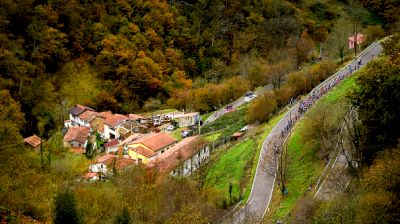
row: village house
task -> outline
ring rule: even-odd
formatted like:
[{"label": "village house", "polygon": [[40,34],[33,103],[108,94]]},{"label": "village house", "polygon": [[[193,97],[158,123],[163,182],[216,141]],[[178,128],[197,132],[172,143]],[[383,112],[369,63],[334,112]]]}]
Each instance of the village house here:
[{"label": "village house", "polygon": [[140,163],[147,164],[150,160],[155,158],[157,156],[162,154],[171,148],[177,141],[175,138],[165,133],[151,133],[142,137],[127,144],[126,148],[130,157],[136,160]]},{"label": "village house", "polygon": [[100,178],[100,173],[90,172],[82,176],[83,181],[84,180],[93,182],[99,180]]},{"label": "village house", "polygon": [[[95,111],[89,107],[78,104],[77,105],[69,110],[69,114],[70,120],[69,118],[70,126],[84,126],[89,127],[90,125],[88,120],[92,118],[93,116],[93,111],[95,114]],[[85,120],[80,117],[80,115],[87,111],[92,111],[89,113],[87,113],[82,116],[86,119]]]},{"label": "village house", "polygon": [[177,124],[178,127],[186,127],[190,126],[195,125],[199,122],[200,116],[201,115],[197,112],[185,113],[178,112],[174,112],[167,115],[166,115],[170,120],[174,120]]},{"label": "village house", "polygon": [[70,127],[64,137],[63,142],[64,147],[77,148],[85,148],[87,144],[89,135],[90,135],[90,128],[88,127],[77,126],[73,126],[71,127]]},{"label": "village house", "polygon": [[127,147],[124,147],[128,144],[144,136],[144,134],[138,133],[132,133],[132,135],[131,135],[119,143],[119,147],[121,147],[123,151],[123,155],[128,155],[128,152]]},{"label": "village house", "polygon": [[162,174],[166,174],[168,173],[173,176],[189,176],[202,165],[208,161],[209,156],[210,152],[208,142],[202,139],[198,136],[192,136],[182,140],[182,141],[173,146],[170,150],[154,159],[149,163],[149,167],[155,169]]},{"label": "village house", "polygon": [[362,34],[360,33],[356,33],[358,34],[349,37],[348,39],[348,43],[349,49],[353,49],[355,46],[355,42],[358,45],[366,41],[366,37]]},{"label": "village house", "polygon": [[146,118],[143,116],[136,114],[128,114],[128,116],[129,118],[142,124],[145,123],[146,123]]},{"label": "village house", "polygon": [[92,173],[98,173],[102,174],[100,175],[101,177],[107,175],[108,170],[111,166],[114,161],[115,163],[116,155],[110,154],[106,154],[96,159],[93,163],[89,165],[89,172]]},{"label": "village house", "polygon": [[119,139],[121,135],[121,131],[130,131],[124,127],[123,124],[129,120],[130,120],[130,118],[124,115],[120,114],[113,114],[105,119],[104,124],[104,138],[109,139]]},{"label": "village house", "polygon": [[32,148],[33,150],[38,151],[40,147],[41,143],[41,138],[35,135],[28,137],[24,139],[24,142]]},{"label": "village house", "polygon": [[111,111],[107,111],[105,112],[98,112],[96,117],[94,118],[89,122],[90,124],[91,129],[95,132],[97,132],[101,134],[101,136],[104,136],[104,123],[107,118],[112,116],[113,115]]},{"label": "village house", "polygon": [[119,141],[116,139],[111,139],[110,141],[104,144],[105,152],[108,153],[114,153],[118,152]]},{"label": "village house", "polygon": [[89,172],[83,176],[83,179],[87,179],[94,180],[102,179],[113,174],[113,169],[118,170],[116,171],[124,170],[135,163],[135,160],[127,158],[119,157],[115,155],[110,154],[106,154],[96,159],[93,163],[89,165]]},{"label": "village house", "polygon": [[118,157],[115,163],[115,169],[118,171],[125,170],[130,167],[130,166],[135,164],[136,161],[132,159],[128,158],[120,157],[119,159]]}]

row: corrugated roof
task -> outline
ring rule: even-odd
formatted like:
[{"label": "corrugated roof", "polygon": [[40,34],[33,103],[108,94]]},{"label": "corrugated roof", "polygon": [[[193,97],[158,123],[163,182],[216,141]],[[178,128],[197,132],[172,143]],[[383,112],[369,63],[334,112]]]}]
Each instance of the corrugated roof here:
[{"label": "corrugated roof", "polygon": [[81,114],[82,113],[87,110],[94,111],[92,108],[78,104],[77,105],[69,110],[69,113],[73,114],[71,115],[77,116]]},{"label": "corrugated roof", "polygon": [[30,145],[35,148],[41,144],[41,140],[40,137],[39,137],[35,135],[28,137],[24,139],[24,142]]}]

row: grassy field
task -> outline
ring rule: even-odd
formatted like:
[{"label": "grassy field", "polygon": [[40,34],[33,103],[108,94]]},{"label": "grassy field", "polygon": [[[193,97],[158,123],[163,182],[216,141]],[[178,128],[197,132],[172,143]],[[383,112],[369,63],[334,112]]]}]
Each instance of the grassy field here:
[{"label": "grassy field", "polygon": [[209,117],[215,112],[213,111],[211,111],[211,112],[201,115],[201,119],[204,123],[208,118]]},{"label": "grassy field", "polygon": [[[298,200],[303,196],[309,193],[308,189],[311,185],[315,184],[324,169],[325,163],[319,160],[315,153],[315,149],[311,149],[302,144],[302,137],[301,133],[305,132],[304,122],[302,120],[297,123],[287,143],[288,145],[288,153],[290,161],[287,172],[288,179],[287,186],[289,193],[287,196],[281,196],[279,191],[275,190],[273,200],[271,204],[271,209],[270,214],[266,216],[268,221],[277,220],[281,220],[288,216],[288,215]],[[357,76],[352,76],[343,81],[339,86],[334,89],[320,100],[309,110],[312,110],[323,105],[323,103],[335,104],[337,102],[344,99],[349,92],[356,87],[355,80]]]},{"label": "grassy field", "polygon": [[213,134],[210,134],[204,137],[207,141],[212,142],[213,140],[215,141],[219,138],[221,134],[220,132],[217,132]]},{"label": "grassy field", "polygon": [[229,201],[229,185],[232,184],[232,198],[235,198],[234,201],[238,200],[241,194],[240,188],[242,179],[245,174],[246,166],[253,156],[256,150],[256,144],[255,140],[250,138],[238,143],[232,148],[225,152],[209,169],[207,174],[206,179],[212,181],[210,182],[215,182],[214,186],[216,190],[223,192],[226,200]]},{"label": "grassy field", "polygon": [[257,136],[257,148],[255,154],[253,158],[252,168],[250,174],[248,178],[247,184],[244,190],[244,195],[243,200],[246,202],[250,194],[252,185],[257,167],[257,166],[262,145],[265,139],[269,134],[272,130],[273,128],[285,114],[287,110],[286,109],[282,111],[278,114],[279,115],[274,116],[270,121],[259,126],[258,129],[260,132]]},{"label": "grassy field", "polygon": [[218,137],[224,138],[228,137],[233,134],[233,133],[238,131],[246,125],[245,120],[244,122],[245,110],[244,108],[242,109],[238,109],[231,112],[225,114],[219,118],[215,121],[207,124],[202,127],[202,133],[207,134],[208,134],[212,131],[211,127],[214,127],[214,131],[220,131],[221,133],[222,134]]}]

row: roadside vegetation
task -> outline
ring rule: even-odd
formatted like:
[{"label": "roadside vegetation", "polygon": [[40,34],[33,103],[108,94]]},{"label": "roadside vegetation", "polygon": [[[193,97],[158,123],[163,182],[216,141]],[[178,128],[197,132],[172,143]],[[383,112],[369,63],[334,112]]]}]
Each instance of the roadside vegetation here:
[{"label": "roadside vegetation", "polygon": [[223,200],[220,205],[221,207],[226,208],[231,205],[234,204],[243,199],[243,192],[246,182],[246,175],[251,169],[252,159],[256,150],[255,140],[250,138],[245,140],[240,141],[221,152],[219,152],[220,156],[209,168],[205,180],[208,183],[207,188],[211,185],[218,191],[223,193]]},{"label": "roadside vegetation", "polygon": [[[344,220],[351,223],[392,222],[399,218],[398,208],[398,204],[392,202],[398,199],[398,191],[394,186],[398,185],[398,179],[392,179],[393,175],[397,175],[399,171],[397,158],[399,153],[398,142],[399,132],[393,129],[395,124],[400,125],[400,119],[394,111],[398,110],[400,78],[398,54],[400,37],[396,35],[384,43],[386,56],[381,57],[371,62],[353,77],[349,78],[319,101],[307,112],[304,119],[296,125],[292,135],[288,142],[288,150],[289,156],[287,186],[289,191],[288,195],[283,195],[276,189],[274,193],[274,199],[271,205],[272,210],[266,217],[265,222],[280,220],[293,223],[339,223]],[[319,177],[326,162],[334,154],[335,146],[339,139],[344,142],[338,146],[345,148],[347,156],[347,175],[353,177],[346,187],[340,187],[342,177],[338,176],[334,180],[340,190],[331,200],[321,200],[313,199],[316,181]],[[349,108],[357,109],[358,116],[350,116],[355,113],[344,113],[342,108],[349,112]],[[338,134],[342,125],[347,126],[339,136]]]},{"label": "roadside vegetation", "polygon": [[356,87],[356,81],[357,73],[345,80],[326,95],[324,96],[305,114],[303,119],[297,123],[286,143],[289,160],[287,172],[287,183],[288,195],[282,195],[278,189],[275,188],[273,200],[271,204],[271,212],[266,216],[268,221],[288,219],[289,214],[302,197],[312,197],[315,192],[315,186],[329,158],[329,152],[334,150],[331,146],[335,147],[338,136],[338,132],[342,123],[340,118],[343,118],[343,112],[350,101],[346,98],[351,91]]}]

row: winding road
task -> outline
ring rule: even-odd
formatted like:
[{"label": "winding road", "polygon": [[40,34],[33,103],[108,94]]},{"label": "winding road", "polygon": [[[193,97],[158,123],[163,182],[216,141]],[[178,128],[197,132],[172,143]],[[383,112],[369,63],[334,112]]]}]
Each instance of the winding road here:
[{"label": "winding road", "polygon": [[[273,190],[275,182],[275,177],[267,173],[266,170],[274,170],[275,168],[273,160],[274,155],[274,150],[270,150],[268,146],[270,145],[273,139],[281,135],[281,132],[285,127],[291,117],[293,118],[297,112],[299,107],[299,102],[292,107],[288,111],[280,121],[276,125],[264,141],[260,153],[259,159],[250,195],[246,204],[239,210],[231,216],[225,219],[223,223],[257,223],[261,221],[267,210],[272,197]],[[318,89],[322,86],[329,84],[342,73],[349,71],[349,64],[354,69],[358,64],[358,60],[361,59],[362,64],[359,66],[361,67],[368,63],[374,57],[372,53],[374,53],[375,57],[378,56],[382,50],[381,43],[375,42],[369,46],[354,60],[312,90],[311,92]]]},{"label": "winding road", "polygon": [[[211,115],[208,117],[204,123],[205,124],[212,122],[216,120],[227,112],[225,112],[225,107],[222,108],[216,111]],[[231,105],[235,108],[236,108],[246,103],[245,98],[244,96],[243,96],[231,103],[229,104]],[[272,85],[267,85],[260,88],[255,91],[254,90],[254,94],[258,96],[269,89],[272,89]]]}]

